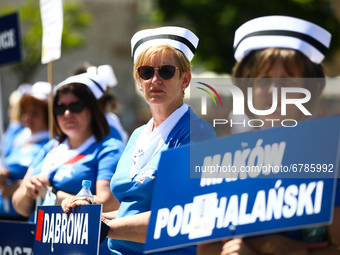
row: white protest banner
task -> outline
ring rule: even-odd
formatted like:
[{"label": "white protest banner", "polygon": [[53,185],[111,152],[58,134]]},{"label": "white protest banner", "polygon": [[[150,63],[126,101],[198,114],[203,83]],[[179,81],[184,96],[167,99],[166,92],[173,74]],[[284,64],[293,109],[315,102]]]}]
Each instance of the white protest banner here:
[{"label": "white protest banner", "polygon": [[60,58],[61,54],[61,42],[63,26],[63,4],[62,0],[40,0],[40,6],[42,23],[43,27],[42,50],[42,63],[45,64],[52,61]]}]

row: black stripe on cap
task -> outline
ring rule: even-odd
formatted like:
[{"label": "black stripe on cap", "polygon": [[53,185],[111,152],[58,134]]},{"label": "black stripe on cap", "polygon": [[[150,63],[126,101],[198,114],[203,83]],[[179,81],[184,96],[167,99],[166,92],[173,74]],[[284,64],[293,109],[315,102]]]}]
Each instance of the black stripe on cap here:
[{"label": "black stripe on cap", "polygon": [[97,87],[104,93],[104,91],[102,87],[101,87],[99,83],[98,83],[94,80],[90,78],[89,79],[94,82]]},{"label": "black stripe on cap", "polygon": [[156,39],[168,39],[178,41],[186,45],[194,55],[196,50],[196,49],[194,45],[187,39],[183,37],[171,34],[159,34],[161,35],[156,35],[145,37],[141,39],[138,41],[137,42],[134,47],[133,50],[132,58],[134,59],[135,52],[140,45],[148,41]]},{"label": "black stripe on cap", "polygon": [[242,38],[234,49],[234,51],[236,51],[241,42],[246,39],[250,37],[259,36],[283,36],[294,37],[299,39],[308,43],[314,47],[323,54],[325,54],[326,53],[328,48],[314,38],[306,34],[293,31],[281,30],[266,30],[262,31],[259,31],[248,34]]}]

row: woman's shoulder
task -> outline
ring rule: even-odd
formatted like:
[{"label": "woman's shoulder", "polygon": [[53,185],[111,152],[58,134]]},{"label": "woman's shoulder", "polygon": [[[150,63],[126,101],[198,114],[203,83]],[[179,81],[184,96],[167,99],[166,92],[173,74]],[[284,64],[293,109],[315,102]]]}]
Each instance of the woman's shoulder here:
[{"label": "woman's shoulder", "polygon": [[89,156],[89,159],[93,158],[97,158],[97,160],[100,160],[106,158],[110,158],[120,156],[123,152],[125,148],[125,146],[122,141],[121,141],[110,136],[105,136],[103,139],[92,144],[81,153]]},{"label": "woman's shoulder", "polygon": [[[59,141],[58,140],[53,138],[53,139],[50,140],[46,143],[41,146],[41,148],[38,153],[36,157],[37,158],[43,157],[48,153],[55,147],[59,144]],[[35,161],[34,159],[33,162]]]},{"label": "woman's shoulder", "polygon": [[59,144],[59,141],[57,139],[53,138],[53,139],[48,140],[48,142],[44,144],[43,149],[48,150],[50,150]]},{"label": "woman's shoulder", "polygon": [[190,107],[187,111],[178,122],[168,137],[173,145],[169,147],[176,147],[192,142],[196,142],[216,138],[215,132],[211,125],[194,113]]},{"label": "woman's shoulder", "polygon": [[191,141],[196,141],[209,139],[214,138],[216,138],[216,134],[213,128],[210,123],[206,122],[205,120],[201,118],[189,107],[188,112],[185,114],[189,115],[186,117],[190,119],[190,126],[189,124],[190,131]]},{"label": "woman's shoulder", "polygon": [[133,140],[137,138],[138,136],[139,138],[139,136],[145,127],[146,125],[145,123],[144,125],[137,127],[132,133],[129,140]]},{"label": "woman's shoulder", "polygon": [[125,147],[124,143],[120,140],[113,137],[109,135],[107,136],[105,136],[102,140],[95,143],[94,146],[104,148],[116,149],[121,150],[125,148]]},{"label": "woman's shoulder", "polygon": [[187,113],[188,115],[189,113],[190,119],[190,124],[195,124],[202,123],[206,126],[208,127],[209,125],[212,129],[212,126],[207,122],[196,114],[191,108],[190,106]]}]

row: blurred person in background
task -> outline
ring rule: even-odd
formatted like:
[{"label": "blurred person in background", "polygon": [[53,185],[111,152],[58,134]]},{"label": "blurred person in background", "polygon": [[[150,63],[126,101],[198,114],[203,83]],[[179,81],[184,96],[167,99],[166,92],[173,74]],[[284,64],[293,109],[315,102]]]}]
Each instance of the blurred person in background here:
[{"label": "blurred person in background", "polygon": [[21,120],[20,115],[20,107],[19,103],[21,98],[24,94],[29,94],[31,90],[32,86],[32,85],[28,84],[24,83],[26,84],[21,84],[17,89],[10,94],[9,99],[8,113],[9,123],[3,135],[3,145],[4,153],[3,155],[4,157],[9,154],[10,150],[12,147],[13,142],[15,138],[24,128],[24,126]]},{"label": "blurred person in background", "polygon": [[[104,214],[103,220],[110,228],[108,235],[108,244],[112,254],[143,254],[147,228],[150,216],[150,211],[154,182],[157,177],[158,165],[162,151],[187,145],[191,142],[195,142],[216,137],[212,126],[197,116],[187,104],[183,103],[185,90],[189,85],[191,78],[191,61],[198,43],[198,38],[190,31],[184,28],[176,27],[162,27],[160,28],[143,30],[136,33],[131,40],[131,46],[134,63],[134,77],[145,100],[149,105],[152,117],[147,124],[136,129],[131,136],[113,177],[111,181],[111,190],[121,204],[119,210]],[[73,207],[87,202],[75,199],[67,199],[62,202],[63,211],[68,212]],[[176,254],[196,254],[196,247],[188,247],[179,250],[171,251]]]},{"label": "blurred person in background", "polygon": [[121,141],[125,144],[127,143],[129,135],[123,127],[118,116],[117,117],[119,100],[113,95],[111,91],[113,87],[115,87],[118,83],[118,82],[112,67],[110,65],[106,65],[94,66],[87,62],[84,63],[84,64],[76,68],[71,74],[72,75],[84,73],[96,74],[100,76],[103,81],[105,82],[105,86],[103,95],[99,99],[98,97],[99,103],[101,108],[104,113],[110,127],[111,136]]},{"label": "blurred person in background", "polygon": [[49,201],[42,204],[58,204],[68,196],[75,196],[82,186],[82,180],[88,180],[92,182],[91,191],[97,204],[103,204],[103,211],[110,211],[119,208],[119,203],[112,194],[110,188],[110,181],[116,170],[116,166],[124,148],[124,144],[120,141],[109,136],[110,130],[105,117],[99,106],[96,97],[100,97],[103,93],[104,82],[96,75],[85,73],[76,76],[72,76],[56,86],[53,102],[53,113],[54,123],[52,135],[53,139],[41,150],[27,172],[22,183],[13,196],[13,204],[16,211],[26,217],[30,217],[35,209],[36,199],[40,196],[43,200],[47,196]]},{"label": "blurred person in background", "polygon": [[[12,106],[10,112],[10,116],[14,116],[14,114],[18,113],[20,117],[20,121],[15,121],[13,117],[10,126],[11,131],[17,130],[19,132],[10,132],[11,134],[7,139],[12,139],[10,147],[7,151],[4,162],[0,169],[0,188],[1,192],[0,199],[0,219],[9,220],[27,220],[27,218],[23,217],[16,212],[13,207],[11,202],[11,198],[14,192],[18,187],[26,172],[29,166],[40,150],[49,140],[48,121],[48,99],[51,89],[51,85],[46,82],[36,82],[30,90],[26,90],[19,100],[19,108],[17,111],[15,102],[11,101]],[[12,96],[10,100],[14,100]]]},{"label": "blurred person in background", "polygon": [[[244,24],[236,31],[234,42],[236,63],[234,67],[232,76],[235,84],[242,89],[245,96],[250,86],[253,90],[253,104],[255,109],[262,110],[268,110],[273,104],[274,87],[278,87],[278,98],[277,109],[269,115],[255,115],[245,106],[247,117],[263,120],[263,128],[272,127],[272,122],[266,122],[265,118],[277,120],[274,126],[280,125],[282,119],[294,119],[299,121],[307,119],[296,106],[291,104],[287,106],[287,115],[281,116],[280,99],[281,95],[279,91],[283,87],[293,87],[306,88],[311,94],[310,102],[303,104],[309,112],[315,113],[318,100],[325,86],[325,75],[321,63],[330,44],[331,36],[326,30],[308,21],[286,16],[268,16],[251,20]],[[332,224],[327,227],[313,228],[241,239],[230,239],[220,242],[201,244],[198,248],[198,255],[209,254],[237,255],[280,254],[339,254],[340,236],[340,192],[338,179],[335,207]],[[289,93],[289,98],[300,98],[301,93]],[[307,236],[308,232],[322,234],[319,236]]]}]

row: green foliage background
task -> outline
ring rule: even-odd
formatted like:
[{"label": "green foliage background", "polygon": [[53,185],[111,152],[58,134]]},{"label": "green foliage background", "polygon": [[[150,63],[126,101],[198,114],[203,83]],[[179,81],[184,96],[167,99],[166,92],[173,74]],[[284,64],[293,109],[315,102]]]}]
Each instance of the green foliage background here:
[{"label": "green foliage background", "polygon": [[219,73],[230,73],[235,62],[233,55],[233,46],[234,33],[237,28],[245,22],[254,18],[267,15],[286,15],[304,19],[313,22],[326,29],[332,34],[332,38],[331,47],[327,54],[326,58],[330,58],[339,44],[340,24],[334,13],[331,0],[264,0],[260,1],[248,0],[154,0],[155,4],[158,8],[154,11],[151,17],[151,22],[161,23],[160,24],[185,26],[193,31],[201,40],[198,46],[197,54],[195,55],[194,62],[202,62],[210,70]]}]

